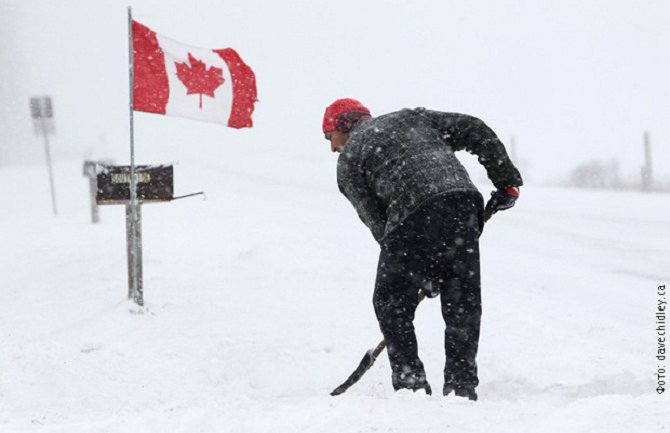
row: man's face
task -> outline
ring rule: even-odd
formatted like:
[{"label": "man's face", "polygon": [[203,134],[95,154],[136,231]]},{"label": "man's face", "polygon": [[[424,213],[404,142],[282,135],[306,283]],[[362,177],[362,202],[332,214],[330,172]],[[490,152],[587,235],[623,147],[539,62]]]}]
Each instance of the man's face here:
[{"label": "man's face", "polygon": [[340,132],[336,130],[335,131],[329,132],[325,134],[327,140],[329,140],[331,145],[331,152],[341,152],[344,148],[348,140],[349,134]]}]

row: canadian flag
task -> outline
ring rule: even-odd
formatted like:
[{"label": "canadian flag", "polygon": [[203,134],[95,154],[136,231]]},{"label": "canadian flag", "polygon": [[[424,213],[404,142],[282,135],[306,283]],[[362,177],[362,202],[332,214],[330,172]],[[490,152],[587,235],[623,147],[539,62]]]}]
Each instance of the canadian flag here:
[{"label": "canadian flag", "polygon": [[133,20],[132,27],[134,81],[133,86],[133,107],[135,111],[178,116],[209,122],[220,123],[235,128],[251,127],[254,104],[257,99],[255,76],[250,67],[245,64],[236,51],[230,48],[220,49],[207,49],[189,46],[158,34],[147,27]]}]

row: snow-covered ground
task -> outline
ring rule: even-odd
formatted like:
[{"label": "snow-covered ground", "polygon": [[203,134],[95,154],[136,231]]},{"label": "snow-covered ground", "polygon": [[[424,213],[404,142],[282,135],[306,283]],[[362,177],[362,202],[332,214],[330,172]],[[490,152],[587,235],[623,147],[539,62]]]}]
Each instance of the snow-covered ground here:
[{"label": "snow-covered ground", "polygon": [[[318,159],[277,154],[260,159],[251,152],[238,152],[225,159],[195,158],[175,166],[175,194],[204,190],[208,197],[143,206],[145,309],[127,302],[124,212],[122,206],[101,207],[101,224],[90,224],[87,181],[81,174],[81,161],[60,161],[54,168],[60,215],[52,215],[45,167],[0,167],[0,432],[161,432],[336,432],[661,432],[670,426],[669,394],[656,394],[655,317],[658,285],[670,283],[670,195],[584,191],[532,186],[524,187],[517,209],[493,217],[482,237],[484,315],[480,351],[480,400],[474,403],[451,396],[393,393],[386,354],[344,395],[332,398],[328,393],[349,375],[365,352],[381,340],[371,303],[378,247],[335,186],[335,157]],[[420,305],[416,322],[421,355],[434,391],[442,389],[443,325],[436,299]]]}]

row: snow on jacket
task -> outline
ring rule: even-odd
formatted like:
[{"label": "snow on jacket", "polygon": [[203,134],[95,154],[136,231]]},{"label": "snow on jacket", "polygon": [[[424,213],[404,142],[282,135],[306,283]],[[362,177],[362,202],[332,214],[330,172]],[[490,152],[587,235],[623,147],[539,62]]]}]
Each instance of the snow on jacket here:
[{"label": "snow on jacket", "polygon": [[459,192],[478,192],[465,169],[454,155],[454,151],[465,150],[476,155],[496,188],[504,188],[523,185],[520,174],[511,161],[503,145],[492,130],[482,121],[472,116],[455,113],[447,113],[418,108],[408,109],[360,121],[352,130],[346,145],[338,159],[337,172],[338,187],[355,208],[360,218],[379,242],[425,201],[438,195]]}]

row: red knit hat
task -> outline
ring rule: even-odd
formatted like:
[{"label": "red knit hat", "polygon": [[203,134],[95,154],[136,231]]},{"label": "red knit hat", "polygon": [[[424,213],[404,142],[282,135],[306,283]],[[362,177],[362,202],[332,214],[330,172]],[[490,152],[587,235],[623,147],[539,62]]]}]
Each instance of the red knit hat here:
[{"label": "red knit hat", "polygon": [[[349,132],[355,121],[362,119],[371,117],[370,110],[360,102],[354,99],[348,98],[343,98],[335,101],[326,108],[324,115],[322,128],[324,133],[331,132],[338,129],[341,132]],[[355,120],[354,122],[342,121],[347,113],[356,113]],[[348,128],[349,130],[342,130]]]}]

